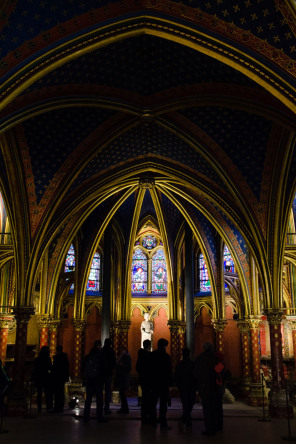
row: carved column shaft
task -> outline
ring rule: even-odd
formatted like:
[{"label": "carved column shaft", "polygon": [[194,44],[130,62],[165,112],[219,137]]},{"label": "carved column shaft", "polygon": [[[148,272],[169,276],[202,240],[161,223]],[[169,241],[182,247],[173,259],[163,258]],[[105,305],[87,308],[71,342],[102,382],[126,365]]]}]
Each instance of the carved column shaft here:
[{"label": "carved column shaft", "polygon": [[[294,365],[296,369],[296,323],[294,324],[293,322],[292,336],[293,344],[294,360]],[[294,327],[295,325],[295,329]]]},{"label": "carved column shaft", "polygon": [[13,317],[8,315],[6,316],[2,315],[4,316],[0,316],[0,357],[2,361],[3,365],[5,364],[7,347],[8,334],[9,330],[9,324],[13,321]]},{"label": "carved column shaft", "polygon": [[249,319],[250,332],[251,344],[252,369],[252,383],[259,384],[261,383],[260,366],[260,362],[259,339],[259,326],[260,320],[258,319]]},{"label": "carved column shaft", "polygon": [[60,321],[51,321],[50,328],[50,346],[49,344],[50,350],[50,356],[53,357],[56,353],[57,342],[58,332],[58,327],[60,323]]},{"label": "carved column shaft", "polygon": [[215,331],[216,339],[216,351],[220,353],[224,354],[224,332],[225,326],[227,322],[224,320],[217,319],[212,321],[212,324]]},{"label": "carved column shaft", "polygon": [[117,340],[118,354],[119,354],[122,347],[126,347],[124,348],[128,349],[128,333],[131,322],[127,320],[121,320],[119,321],[118,322],[118,329],[117,336],[118,334]]},{"label": "carved column shaft", "polygon": [[74,328],[74,361],[73,378],[77,380],[81,378],[81,366],[82,362],[83,346],[83,336],[86,323],[84,320],[79,320],[75,319],[77,320],[73,320]]},{"label": "carved column shaft", "polygon": [[279,389],[283,387],[283,382],[284,378],[283,369],[282,344],[281,321],[282,323],[282,312],[279,310],[273,310],[267,312],[267,317],[269,324],[270,333],[271,355],[271,362],[273,382],[273,389]]},{"label": "carved column shaft", "polygon": [[17,390],[22,391],[24,386],[25,368],[26,347],[27,343],[27,330],[29,321],[31,316],[34,312],[34,309],[30,307],[14,307],[13,311],[16,321],[16,331],[15,350],[13,375],[14,384],[14,388]]},{"label": "carved column shaft", "polygon": [[243,380],[247,380],[249,379],[251,375],[250,360],[250,354],[249,333],[249,325],[247,321],[240,321],[242,322],[238,322],[238,326],[240,333],[241,354],[242,358],[242,376]]}]

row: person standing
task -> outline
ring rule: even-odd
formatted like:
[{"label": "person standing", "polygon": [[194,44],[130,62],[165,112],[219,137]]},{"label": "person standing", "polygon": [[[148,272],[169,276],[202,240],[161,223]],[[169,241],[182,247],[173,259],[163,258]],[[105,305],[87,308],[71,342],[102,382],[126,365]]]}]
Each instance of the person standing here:
[{"label": "person standing", "polygon": [[87,422],[90,420],[90,413],[91,403],[94,395],[96,398],[96,410],[97,422],[102,423],[107,422],[107,419],[103,417],[103,394],[104,372],[104,364],[101,353],[101,340],[96,340],[93,347],[90,352],[85,358],[82,365],[82,371],[84,382],[86,389],[86,396],[84,410],[84,421]]},{"label": "person standing", "polygon": [[217,384],[217,374],[215,371],[215,367],[218,361],[215,353],[213,344],[206,342],[203,345],[203,351],[196,359],[194,372],[196,380],[197,389],[201,399],[203,410],[205,429],[202,433],[204,435],[214,435],[219,428],[218,422],[218,416],[220,420],[219,409],[220,404],[219,391],[219,387]]},{"label": "person standing", "polygon": [[143,347],[138,352],[138,357],[136,365],[136,369],[139,375],[139,383],[141,387],[142,392],[141,411],[141,420],[142,424],[149,424],[151,421],[151,407],[152,375],[151,376],[152,371],[151,360],[152,356],[151,349],[151,341],[147,339],[143,343]]},{"label": "person standing", "polygon": [[126,347],[121,347],[121,353],[116,363],[116,384],[118,388],[121,401],[121,408],[116,413],[122,414],[129,413],[129,409],[127,399],[127,391],[129,387],[130,381],[131,362],[131,358]]},{"label": "person standing", "polygon": [[176,368],[175,373],[175,381],[180,393],[183,411],[181,421],[187,428],[191,428],[192,424],[191,415],[192,409],[195,402],[195,391],[196,391],[194,375],[194,362],[190,358],[190,351],[187,347],[182,350],[183,360],[179,362]]},{"label": "person standing", "polygon": [[156,409],[158,398],[160,403],[159,410],[159,421],[161,430],[170,430],[171,427],[168,426],[166,417],[169,394],[169,389],[172,384],[172,368],[170,356],[166,352],[166,348],[168,345],[168,341],[162,337],[158,342],[158,349],[152,352],[152,357],[151,361],[152,369],[152,406],[151,423],[156,426],[157,422],[157,414]]},{"label": "person standing", "polygon": [[50,357],[50,351],[48,346],[44,346],[40,349],[38,357],[37,357],[34,362],[33,374],[32,378],[37,390],[37,404],[38,412],[40,413],[42,409],[42,395],[44,391],[47,412],[51,410],[53,401],[52,396],[52,381],[51,377],[52,365]]},{"label": "person standing", "polygon": [[113,372],[116,364],[116,358],[115,353],[111,346],[111,338],[105,338],[104,345],[102,349],[102,355],[105,367],[104,372],[104,381],[105,393],[104,414],[111,414],[110,406],[111,398],[111,389]]},{"label": "person standing", "polygon": [[52,381],[54,401],[54,405],[53,412],[63,412],[64,408],[64,399],[65,401],[64,392],[64,387],[65,383],[69,381],[69,362],[67,354],[63,352],[63,348],[60,344],[56,348],[56,354],[53,358],[52,373]]}]

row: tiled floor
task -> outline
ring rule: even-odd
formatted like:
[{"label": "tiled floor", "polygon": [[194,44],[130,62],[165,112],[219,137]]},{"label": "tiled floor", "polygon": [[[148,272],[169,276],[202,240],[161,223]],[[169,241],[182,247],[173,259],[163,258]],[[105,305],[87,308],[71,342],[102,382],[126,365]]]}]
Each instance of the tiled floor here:
[{"label": "tiled floor", "polygon": [[[129,399],[130,411],[129,415],[117,415],[118,405],[112,405],[112,413],[109,417],[109,422],[105,424],[98,424],[95,419],[86,424],[79,418],[83,413],[83,408],[72,410],[67,408],[63,414],[51,414],[43,413],[38,415],[34,405],[32,409],[32,415],[27,418],[19,417],[4,417],[3,428],[9,432],[0,435],[0,444],[19,444],[34,443],[47,444],[76,444],[80,443],[111,444],[115,443],[126,444],[154,444],[158,443],[181,444],[223,443],[234,444],[255,444],[259,443],[268,444],[278,444],[283,441],[282,437],[288,435],[288,424],[286,419],[274,419],[270,422],[262,422],[258,420],[262,417],[262,409],[251,407],[239,402],[224,406],[224,431],[210,437],[200,435],[203,428],[201,405],[196,403],[193,414],[193,426],[191,432],[185,432],[179,426],[178,419],[181,413],[179,401],[174,399],[168,413],[168,421],[172,429],[164,432],[158,429],[153,429],[148,426],[141,426],[139,418],[139,410],[134,399]],[[296,434],[296,421],[294,418],[291,422],[291,434]],[[94,408],[91,413],[95,416]]]}]

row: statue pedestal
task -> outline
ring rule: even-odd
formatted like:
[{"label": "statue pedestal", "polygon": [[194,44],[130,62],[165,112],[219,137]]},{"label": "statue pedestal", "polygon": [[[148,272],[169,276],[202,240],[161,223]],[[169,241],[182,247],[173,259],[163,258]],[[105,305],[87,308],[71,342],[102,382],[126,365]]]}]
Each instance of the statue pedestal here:
[{"label": "statue pedestal", "polygon": [[280,418],[293,418],[293,407],[288,399],[288,405],[287,407],[286,390],[282,388],[280,389],[272,389],[271,392],[270,397],[269,412],[271,417]]},{"label": "statue pedestal", "polygon": [[262,388],[262,384],[260,383],[251,383],[249,392],[248,397],[248,403],[249,405],[258,406],[263,406],[263,402],[265,406],[268,406],[269,402],[268,397],[268,393],[270,389],[264,388],[264,395],[263,397]]}]

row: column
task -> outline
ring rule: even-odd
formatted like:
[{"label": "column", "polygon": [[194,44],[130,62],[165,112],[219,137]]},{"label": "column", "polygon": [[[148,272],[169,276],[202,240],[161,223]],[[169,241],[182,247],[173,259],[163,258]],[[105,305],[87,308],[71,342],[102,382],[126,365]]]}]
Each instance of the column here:
[{"label": "column", "polygon": [[118,322],[118,332],[117,330],[118,338],[118,353],[120,353],[121,346],[122,347],[124,347],[128,349],[128,333],[131,322],[132,321],[125,320],[121,320],[119,321]]},{"label": "column", "polygon": [[193,275],[194,271],[193,266],[193,250],[192,231],[186,222],[185,229],[185,289],[186,311],[186,346],[190,349],[192,358],[195,353],[195,336],[194,313],[194,284]]},{"label": "column", "polygon": [[81,366],[82,362],[83,346],[83,338],[84,330],[87,322],[81,319],[73,319],[74,331],[74,363],[73,376],[74,382],[76,379],[76,381],[81,379]]},{"label": "column", "polygon": [[44,346],[48,346],[49,344],[49,333],[50,321],[50,317],[45,315],[40,315],[39,317],[38,315],[37,322],[38,323],[40,330],[40,343],[39,347],[40,349]]},{"label": "column", "polygon": [[26,356],[27,334],[27,330],[29,321],[35,310],[31,307],[13,307],[13,313],[15,317],[17,326],[16,328],[15,352],[13,373],[14,389],[15,391],[19,391],[23,393],[25,374],[25,360]]},{"label": "column", "polygon": [[216,337],[216,351],[223,354],[224,356],[224,336],[223,331],[224,333],[225,326],[227,323],[227,321],[222,319],[214,319],[213,321],[212,319],[212,324],[215,331]]},{"label": "column", "polygon": [[[267,318],[269,325],[270,333],[271,355],[272,385],[270,400],[270,415],[273,417],[286,417],[287,415],[286,394],[285,389],[283,369],[282,344],[282,334],[281,330],[282,316],[282,310],[276,309],[269,309],[267,312]],[[293,409],[290,404],[288,407],[290,417],[293,417]]]},{"label": "column", "polygon": [[118,322],[114,321],[112,322],[111,320],[110,332],[110,336],[115,354],[117,356],[119,356],[119,327]]},{"label": "column", "polygon": [[[263,405],[262,387],[262,383],[260,369],[260,362],[259,339],[259,327],[260,319],[256,317],[251,315],[248,320],[249,325],[250,329],[251,349],[251,380],[250,389],[248,397],[248,403],[251,405]],[[265,389],[264,392],[264,402],[267,407],[268,400],[265,396]]]},{"label": "column", "polygon": [[240,384],[240,388],[241,396],[245,397],[248,395],[250,388],[251,375],[250,362],[250,354],[249,331],[249,323],[245,320],[239,320],[237,323],[240,333],[241,356],[242,364],[242,375]]},{"label": "column", "polygon": [[60,324],[60,320],[51,320],[50,325],[50,345],[49,343],[50,351],[50,356],[53,357],[56,353],[57,342],[58,332],[58,328]]},{"label": "column", "polygon": [[294,321],[290,321],[290,323],[292,331],[293,348],[294,356],[294,367],[296,371],[296,320],[292,320]]},{"label": "column", "polygon": [[185,346],[185,339],[186,323],[178,320],[169,320],[168,323],[170,329],[171,339],[169,346],[170,346],[171,354],[170,352],[172,364],[174,370],[177,364],[182,358],[182,350]]},{"label": "column", "polygon": [[9,326],[13,321],[13,316],[5,314],[0,314],[0,357],[3,364],[4,366],[5,364],[7,347],[7,343],[8,337]]},{"label": "column", "polygon": [[102,310],[102,330],[101,335],[102,343],[108,337],[110,336],[111,314],[111,303],[112,281],[112,260],[111,256],[112,250],[112,227],[110,222],[104,233],[104,256],[103,279],[103,287]]}]

